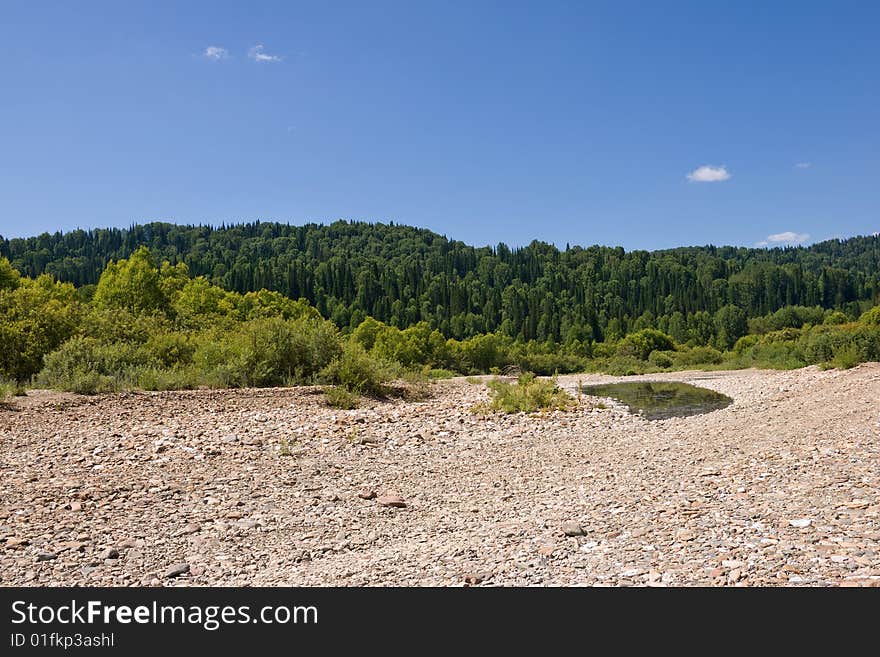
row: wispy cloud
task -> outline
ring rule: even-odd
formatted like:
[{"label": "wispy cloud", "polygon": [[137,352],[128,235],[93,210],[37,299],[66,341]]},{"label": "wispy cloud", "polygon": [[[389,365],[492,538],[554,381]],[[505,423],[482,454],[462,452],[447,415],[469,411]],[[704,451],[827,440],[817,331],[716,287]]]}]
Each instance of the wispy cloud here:
[{"label": "wispy cloud", "polygon": [[807,162],[799,162],[794,165],[796,169],[806,169],[811,167],[813,163]]},{"label": "wispy cloud", "polygon": [[209,46],[203,51],[202,55],[205,59],[214,60],[220,60],[225,59],[229,57],[229,53],[225,48],[217,46]]},{"label": "wispy cloud", "polygon": [[703,165],[686,175],[687,179],[692,182],[719,182],[729,180],[732,176],[723,165],[719,167],[708,165]]},{"label": "wispy cloud", "polygon": [[768,235],[764,240],[756,243],[757,247],[778,246],[782,246],[786,245],[793,246],[804,244],[810,240],[810,235],[806,233],[799,233],[791,231],[787,231],[781,233]]},{"label": "wispy cloud", "polygon": [[272,55],[265,52],[265,48],[262,44],[258,44],[249,49],[248,53],[248,57],[257,62],[278,62],[282,61],[282,56]]}]

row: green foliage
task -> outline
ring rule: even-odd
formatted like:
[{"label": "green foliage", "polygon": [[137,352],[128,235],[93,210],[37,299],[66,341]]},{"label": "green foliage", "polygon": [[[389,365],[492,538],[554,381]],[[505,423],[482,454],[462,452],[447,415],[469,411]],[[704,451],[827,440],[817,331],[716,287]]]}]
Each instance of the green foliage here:
[{"label": "green foliage", "polygon": [[18,392],[19,388],[15,381],[10,381],[0,378],[0,404],[7,402],[11,398]]},{"label": "green foliage", "polygon": [[136,372],[141,367],[154,365],[146,354],[135,345],[124,343],[107,344],[90,337],[74,337],[66,342],[60,348],[46,356],[45,365],[38,378],[38,383],[52,388],[85,394],[114,391],[136,386]]},{"label": "green foliage", "polygon": [[462,342],[451,340],[447,343],[451,358],[456,365],[456,369],[463,372],[488,372],[495,368],[502,369],[512,364],[512,360],[509,354],[509,349],[513,342],[509,337],[497,334],[487,334],[473,337]]},{"label": "green foliage", "polygon": [[350,341],[345,346],[340,356],[327,365],[321,373],[319,378],[325,382],[340,386],[353,393],[379,396],[383,396],[387,391],[386,384],[395,378],[396,373],[393,366],[368,354],[358,342]]},{"label": "green foliage", "polygon": [[0,258],[0,290],[13,290],[19,286],[20,275],[18,271],[14,269],[7,258]]},{"label": "green foliage", "polygon": [[524,412],[529,413],[541,410],[566,410],[574,404],[575,400],[565,391],[558,387],[555,380],[538,379],[532,373],[527,373],[520,376],[516,384],[509,383],[500,379],[494,379],[486,384],[490,390],[491,400],[489,405],[492,410],[508,413]]},{"label": "green foliage", "polygon": [[[846,314],[839,311],[827,311],[823,321],[824,324],[829,325],[839,325],[844,324],[850,321]],[[880,323],[880,317],[878,317],[878,323]]]},{"label": "green foliage", "polygon": [[193,354],[192,361],[209,384],[223,387],[266,386],[277,386],[293,383],[308,383],[342,351],[337,328],[329,322],[306,318],[294,320],[273,318],[254,320],[242,324],[235,331],[216,334],[213,339],[201,339]]},{"label": "green foliage", "polygon": [[116,262],[110,261],[98,281],[93,301],[98,309],[124,309],[136,314],[144,311],[153,312],[164,308],[167,302],[160,281],[160,271],[152,254],[146,247],[142,246],[132,253],[130,257]]},{"label": "green foliage", "polygon": [[209,283],[204,277],[199,277],[186,282],[174,296],[172,304],[172,312],[181,326],[196,328],[215,323],[224,318],[233,316],[237,309],[237,296]]},{"label": "green foliage", "polygon": [[648,359],[651,364],[659,368],[664,369],[672,367],[675,362],[675,358],[676,352],[671,350],[662,351],[658,350],[654,350],[650,354]]},{"label": "green foliage", "polygon": [[[430,328],[426,322],[420,322],[403,330],[388,326],[382,326],[375,335],[374,343],[371,352],[379,359],[396,362],[408,367],[418,364],[433,363],[443,363],[446,342],[444,338],[439,332]],[[367,338],[362,331],[359,336],[362,340]]]},{"label": "green foliage", "polygon": [[745,335],[748,331],[747,313],[744,310],[732,304],[728,304],[720,308],[715,315],[716,343],[719,348],[727,350],[731,348],[739,338]]},{"label": "green foliage", "polygon": [[652,351],[667,351],[675,349],[675,342],[670,336],[655,329],[647,328],[628,335],[618,343],[616,355],[624,358],[629,357],[647,361]]},{"label": "green foliage", "polygon": [[[590,370],[629,374],[693,367],[794,367],[806,364],[849,363],[880,359],[880,305],[857,317],[880,293],[876,262],[876,237],[794,250],[681,249],[653,254],[601,248],[558,250],[536,242],[523,249],[477,249],[405,227],[338,223],[327,227],[294,227],[260,224],[219,231],[155,224],[126,231],[107,231],[1,242],[0,275],[0,377],[26,382],[42,369],[40,380],[51,386],[88,391],[215,386],[278,385],[315,382],[319,375],[352,390],[390,390],[386,383],[405,369],[469,374],[526,371],[549,374]],[[83,284],[79,290],[45,275],[33,279],[19,276],[18,267],[30,273],[47,270]],[[351,333],[348,339],[321,312]],[[96,263],[108,263],[104,272],[89,270]],[[413,391],[424,386],[421,381],[407,383]]]},{"label": "green foliage", "polygon": [[[812,325],[825,323],[843,323],[841,322],[827,322],[826,312],[822,307],[786,306],[774,312],[766,315],[748,320],[748,329],[750,333],[763,334],[788,328],[801,328],[806,325]],[[844,322],[848,320],[842,312],[835,313],[842,316]]]},{"label": "green foliage", "polygon": [[198,372],[190,368],[167,368],[145,367],[133,371],[133,380],[136,381],[136,386],[141,389],[155,391],[190,389],[198,387],[203,381]]},{"label": "green foliage", "polygon": [[262,289],[255,292],[249,292],[240,298],[236,295],[231,296],[233,303],[237,302],[241,315],[246,319],[281,317],[285,319],[303,319],[320,320],[322,315],[303,298],[296,300],[285,297],[280,292]]},{"label": "green foliage", "polygon": [[864,324],[875,326],[880,326],[880,304],[872,308],[866,312],[860,317],[859,321]]},{"label": "green foliage", "polygon": [[657,367],[645,360],[632,356],[615,356],[609,359],[600,359],[595,361],[590,365],[593,370],[616,376],[628,376],[649,373],[658,371]]},{"label": "green foliage", "polygon": [[849,369],[862,362],[862,355],[856,344],[852,343],[848,343],[836,349],[830,363],[834,367],[838,369]]},{"label": "green foliage", "polygon": [[724,359],[724,355],[719,351],[711,347],[703,346],[696,346],[698,347],[687,348],[675,353],[674,358],[674,364],[676,368],[684,368],[708,365],[716,365],[722,363]]},{"label": "green foliage", "polygon": [[[475,248],[428,231],[404,226],[340,221],[327,226],[293,226],[261,222],[218,228],[153,223],[120,230],[73,231],[24,239],[0,240],[0,256],[8,257],[14,267],[31,278],[46,272],[78,286],[96,284],[109,261],[130,262],[142,245],[149,245],[158,268],[158,296],[153,282],[139,279],[150,292],[145,303],[110,293],[118,286],[105,284],[108,294],[95,295],[101,303],[138,305],[151,309],[173,301],[187,272],[240,295],[265,289],[275,291],[285,299],[304,299],[344,330],[353,330],[369,316],[401,330],[423,321],[447,337],[462,340],[482,334],[500,333],[519,342],[615,341],[643,328],[655,328],[670,334],[678,343],[711,344],[727,350],[741,335],[732,316],[716,317],[720,309],[733,304],[751,318],[770,318],[771,324],[754,329],[758,333],[819,323],[814,309],[836,309],[855,319],[859,304],[872,303],[880,292],[879,236],[827,241],[798,249],[749,249],[734,247],[691,247],[649,252],[597,246],[560,249],[537,241],[519,249],[505,246]],[[154,278],[155,270],[150,266],[139,272]],[[504,364],[469,365],[482,370]],[[717,342],[719,325],[725,333]],[[774,315],[787,306],[795,309]],[[297,319],[283,311],[282,318]]]},{"label": "green foliage", "polygon": [[427,373],[428,378],[431,379],[438,380],[454,378],[456,375],[456,373],[445,369],[429,369]]},{"label": "green foliage", "polygon": [[377,336],[383,329],[387,328],[386,325],[371,317],[366,317],[351,334],[351,339],[358,343],[367,351],[372,350],[376,342]]},{"label": "green foliage", "polygon": [[14,287],[8,286],[0,290],[0,377],[22,381],[26,381],[40,370],[44,356],[62,343],[75,332],[81,316],[81,309],[72,285],[57,283],[48,275],[42,275],[36,280],[20,279]]},{"label": "green foliage", "polygon": [[335,408],[346,410],[354,409],[358,407],[361,399],[359,395],[349,390],[343,386],[332,386],[324,389],[325,399],[328,405]]}]

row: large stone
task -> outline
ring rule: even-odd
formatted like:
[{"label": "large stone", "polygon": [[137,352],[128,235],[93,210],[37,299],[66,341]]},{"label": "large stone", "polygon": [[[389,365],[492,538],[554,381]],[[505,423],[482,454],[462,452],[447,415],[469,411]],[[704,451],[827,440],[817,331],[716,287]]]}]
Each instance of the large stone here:
[{"label": "large stone", "polygon": [[586,531],[582,528],[580,524],[574,521],[567,521],[562,524],[561,528],[564,534],[571,537],[582,536],[586,535]]}]

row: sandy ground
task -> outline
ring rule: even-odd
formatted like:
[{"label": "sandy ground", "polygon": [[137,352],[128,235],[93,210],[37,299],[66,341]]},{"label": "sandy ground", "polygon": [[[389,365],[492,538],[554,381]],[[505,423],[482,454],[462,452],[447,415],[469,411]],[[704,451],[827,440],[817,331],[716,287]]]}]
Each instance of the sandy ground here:
[{"label": "sandy ground", "polygon": [[[353,412],[328,409],[314,388],[121,394],[91,398],[36,391],[0,410],[0,584],[18,585],[880,585],[880,363],[848,370],[692,372],[626,378],[678,380],[713,388],[734,398],[729,408],[698,416],[649,422],[619,407],[599,408],[587,397],[575,411],[542,415],[474,416],[468,408],[487,397],[486,387],[458,379],[434,384],[434,397],[424,402],[369,402]],[[560,378],[564,386],[615,379],[585,375]],[[383,506],[396,494],[406,507]]]}]

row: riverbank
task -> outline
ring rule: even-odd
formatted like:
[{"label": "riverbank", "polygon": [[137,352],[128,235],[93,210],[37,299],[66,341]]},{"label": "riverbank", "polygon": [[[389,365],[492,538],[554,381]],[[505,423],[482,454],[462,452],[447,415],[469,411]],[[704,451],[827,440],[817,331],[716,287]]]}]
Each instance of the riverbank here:
[{"label": "riverbank", "polygon": [[[0,583],[10,585],[880,585],[880,364],[867,364],[848,370],[678,372],[625,378],[684,381],[716,390],[734,398],[730,407],[703,415],[649,422],[617,406],[602,408],[586,397],[576,410],[538,415],[474,415],[468,409],[488,397],[485,386],[458,379],[433,383],[434,397],[424,401],[371,401],[350,412],[328,408],[315,387],[116,394],[92,397],[33,391],[0,410]],[[607,375],[560,376],[561,386],[621,380]]]}]

